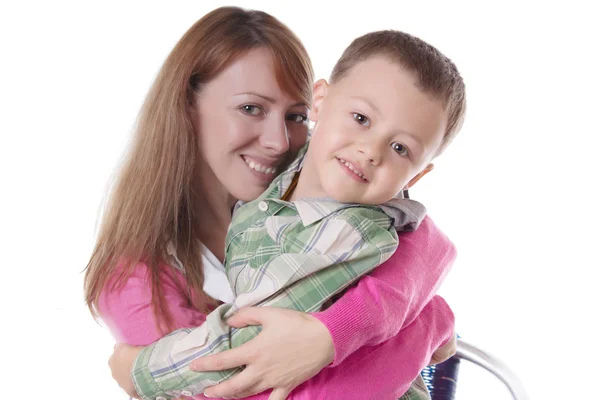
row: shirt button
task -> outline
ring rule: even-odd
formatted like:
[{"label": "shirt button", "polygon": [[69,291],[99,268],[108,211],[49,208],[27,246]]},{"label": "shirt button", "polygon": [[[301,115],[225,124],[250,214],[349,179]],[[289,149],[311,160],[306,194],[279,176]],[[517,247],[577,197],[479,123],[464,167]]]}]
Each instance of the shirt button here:
[{"label": "shirt button", "polygon": [[183,390],[181,393],[181,395],[186,396],[192,396],[192,392]]},{"label": "shirt button", "polygon": [[267,202],[263,201],[260,201],[258,205],[258,208],[262,211],[264,212],[268,210],[268,206]]},{"label": "shirt button", "polygon": [[162,397],[157,397],[156,400],[168,400],[166,398]]}]

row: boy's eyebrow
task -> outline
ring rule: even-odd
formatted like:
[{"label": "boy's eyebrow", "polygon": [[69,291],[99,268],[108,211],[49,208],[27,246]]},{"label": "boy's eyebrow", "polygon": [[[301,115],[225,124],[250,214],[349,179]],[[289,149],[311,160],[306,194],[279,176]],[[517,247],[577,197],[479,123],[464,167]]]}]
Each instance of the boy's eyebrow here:
[{"label": "boy's eyebrow", "polygon": [[354,100],[357,100],[365,103],[378,114],[381,114],[380,110],[378,109],[374,103],[373,103],[368,99],[364,97],[356,96],[351,96],[350,98]]},{"label": "boy's eyebrow", "polygon": [[[244,95],[251,95],[259,97],[263,99],[272,104],[276,103],[276,101],[274,98],[260,94],[255,92],[250,91],[248,92],[236,93],[235,96]],[[300,101],[291,106],[291,107],[302,106],[307,106],[304,102]]]},{"label": "boy's eyebrow", "polygon": [[405,130],[400,130],[399,132],[411,137],[411,138],[417,142],[417,143],[421,148],[421,150],[423,150],[425,146],[421,137],[413,133],[409,132]]}]

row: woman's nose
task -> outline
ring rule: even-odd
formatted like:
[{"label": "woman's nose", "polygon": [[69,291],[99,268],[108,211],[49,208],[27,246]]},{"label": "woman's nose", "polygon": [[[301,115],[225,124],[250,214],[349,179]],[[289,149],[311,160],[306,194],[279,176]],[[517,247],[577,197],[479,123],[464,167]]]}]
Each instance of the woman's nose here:
[{"label": "woman's nose", "polygon": [[285,118],[273,118],[264,125],[264,130],[261,134],[259,141],[263,147],[267,149],[272,154],[278,155],[287,152],[289,148],[289,138]]}]

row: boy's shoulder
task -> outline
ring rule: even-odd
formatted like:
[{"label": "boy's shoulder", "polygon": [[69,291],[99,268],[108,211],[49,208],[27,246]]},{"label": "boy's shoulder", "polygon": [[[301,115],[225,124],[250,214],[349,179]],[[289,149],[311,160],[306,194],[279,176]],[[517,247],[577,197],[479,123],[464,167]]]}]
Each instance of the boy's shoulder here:
[{"label": "boy's shoulder", "polygon": [[330,215],[327,219],[330,220],[344,221],[354,229],[361,233],[364,238],[370,240],[376,239],[381,235],[387,236],[390,233],[395,233],[396,231],[393,227],[393,220],[381,207],[373,205],[354,204],[341,208],[336,212]]},{"label": "boy's shoulder", "polygon": [[426,209],[423,204],[411,199],[393,199],[386,203],[381,205],[367,205],[357,204],[351,207],[340,209],[339,215],[334,216],[337,218],[343,218],[353,225],[364,229],[372,224],[374,224],[387,230],[393,229],[395,231],[412,231],[416,230],[426,215]]}]

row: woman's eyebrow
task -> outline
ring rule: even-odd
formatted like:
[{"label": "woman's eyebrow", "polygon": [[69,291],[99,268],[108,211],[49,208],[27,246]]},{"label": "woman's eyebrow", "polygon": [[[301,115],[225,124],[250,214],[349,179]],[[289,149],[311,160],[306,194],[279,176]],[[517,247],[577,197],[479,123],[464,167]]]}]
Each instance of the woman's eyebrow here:
[{"label": "woman's eyebrow", "polygon": [[236,93],[235,96],[244,95],[251,95],[259,97],[265,100],[270,103],[275,103],[276,101],[274,98],[254,92],[250,91],[248,92]]},{"label": "woman's eyebrow", "polygon": [[[245,95],[251,95],[259,97],[263,99],[272,104],[276,103],[276,101],[274,98],[251,91],[246,92],[238,93],[234,94],[234,96]],[[302,101],[298,101],[290,106],[290,107],[294,107],[301,106],[308,107],[306,103]]]}]

